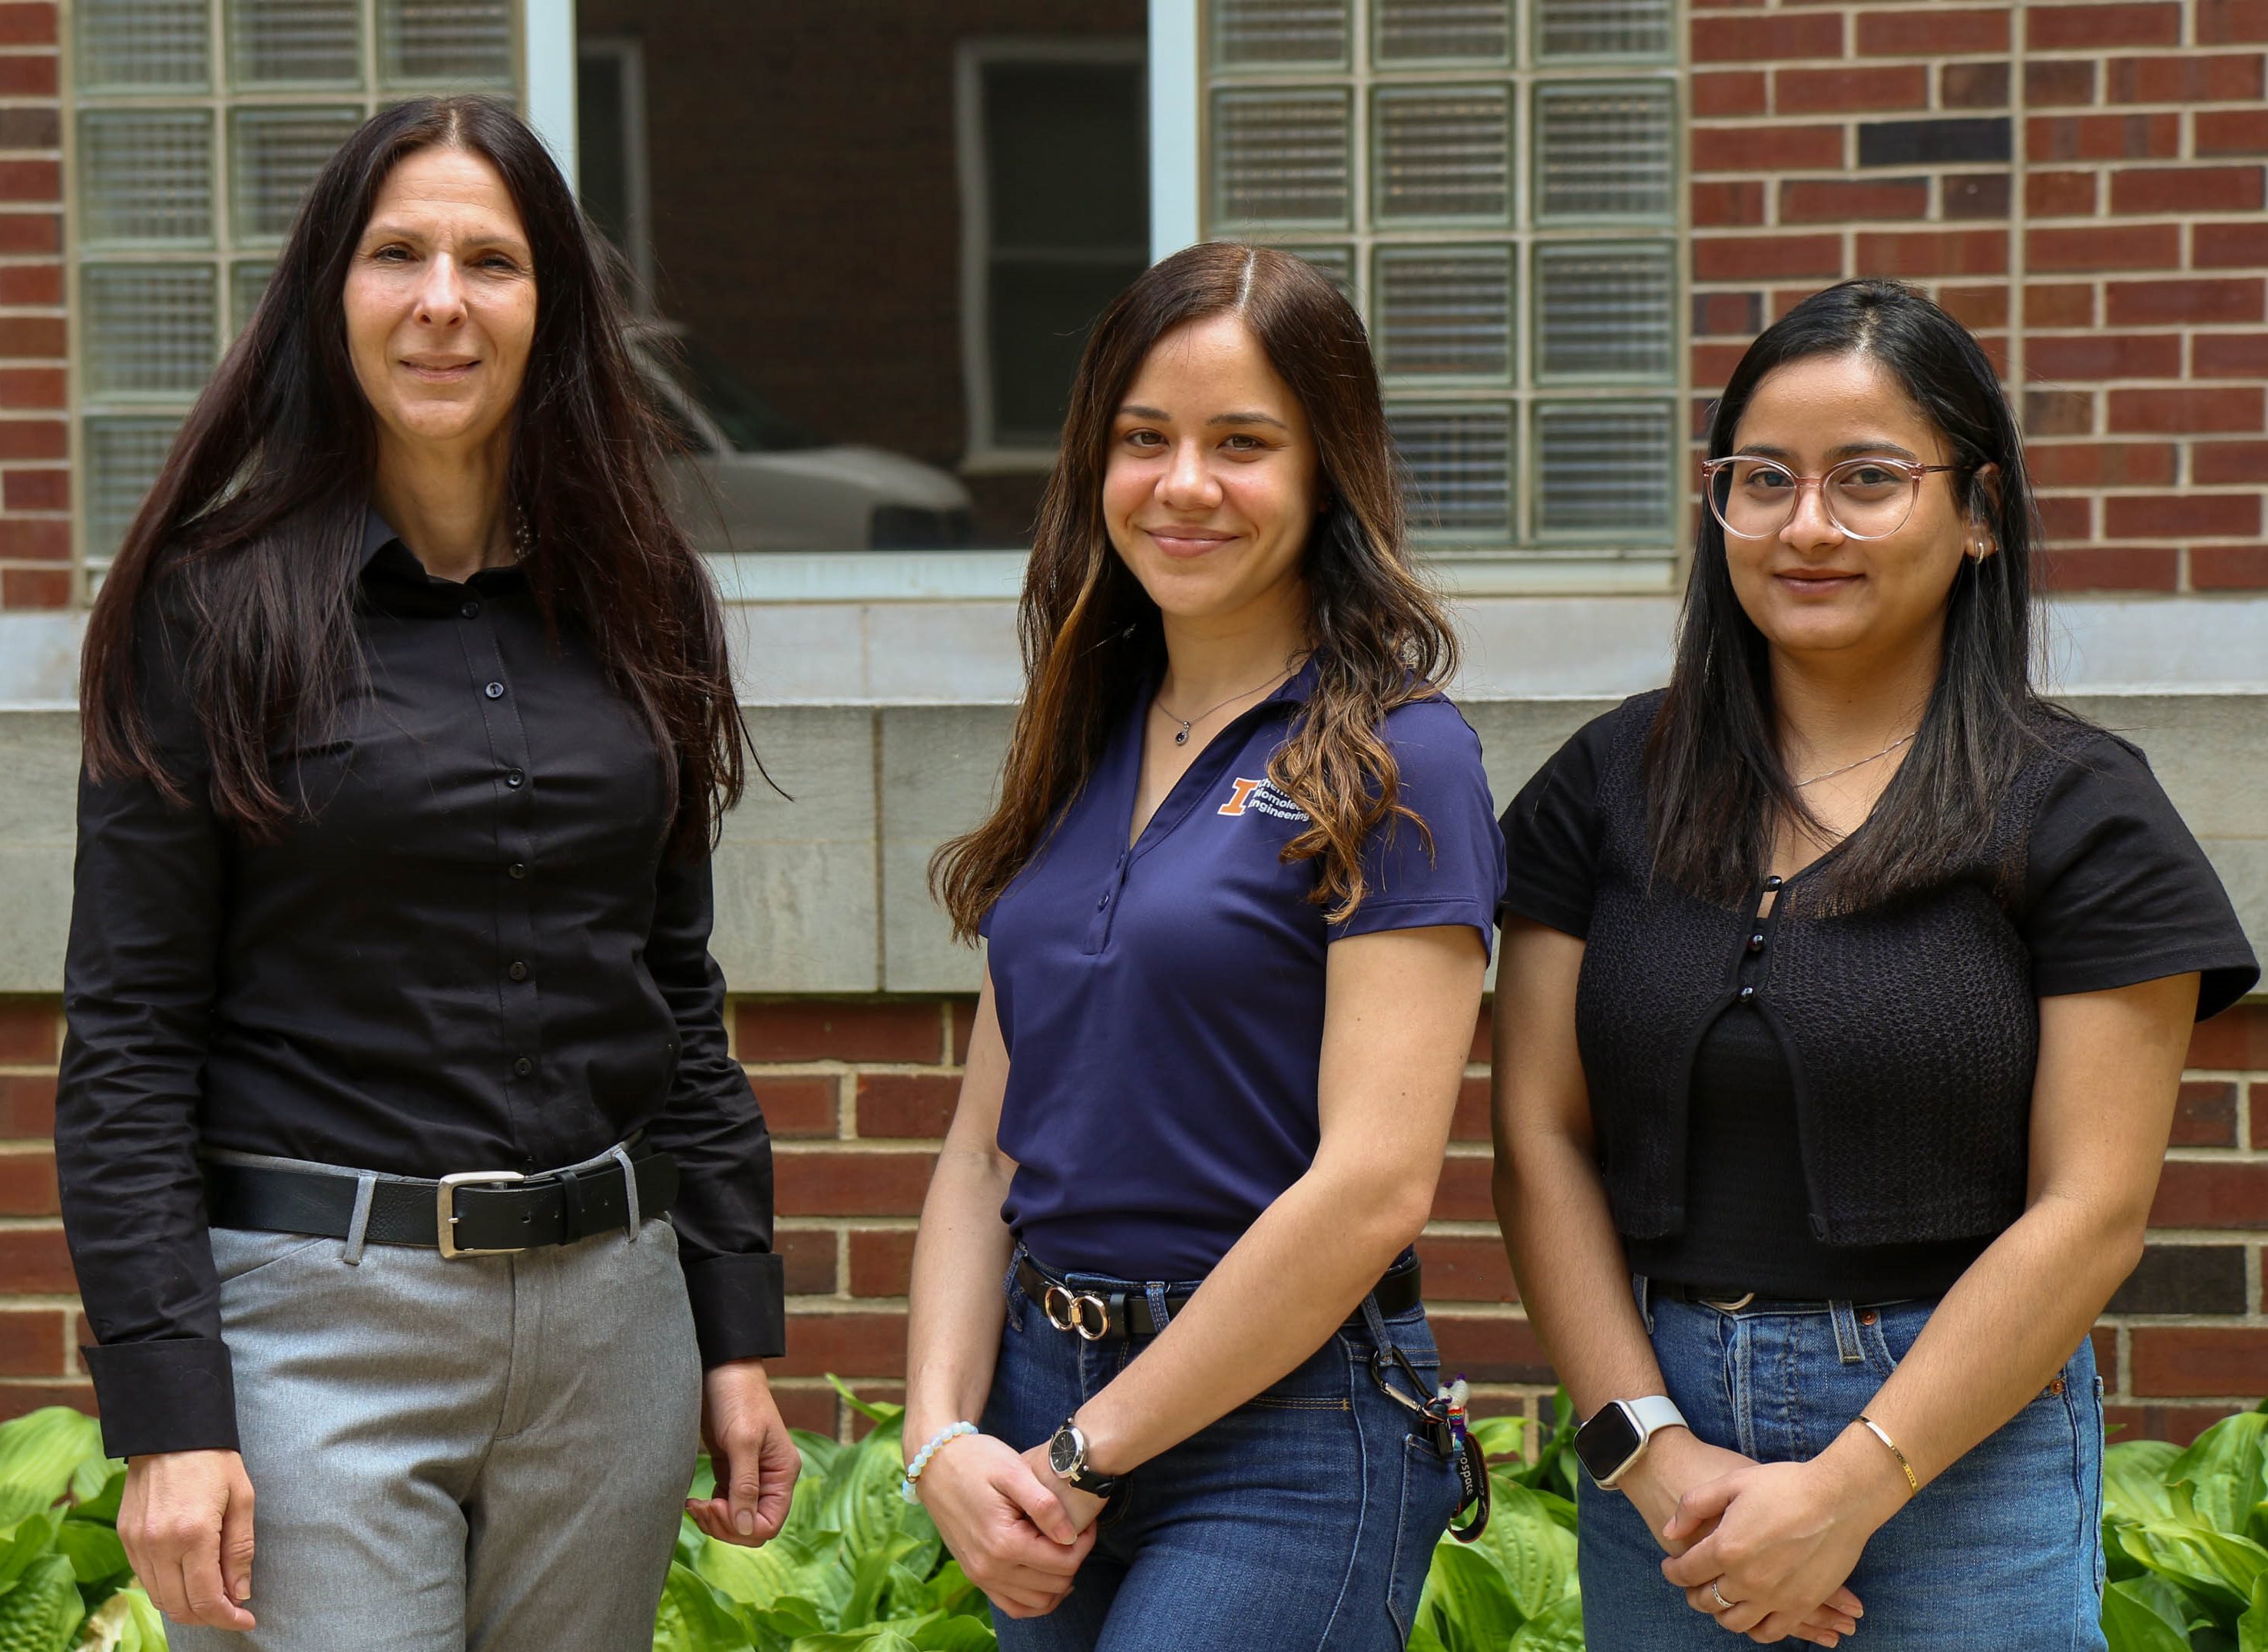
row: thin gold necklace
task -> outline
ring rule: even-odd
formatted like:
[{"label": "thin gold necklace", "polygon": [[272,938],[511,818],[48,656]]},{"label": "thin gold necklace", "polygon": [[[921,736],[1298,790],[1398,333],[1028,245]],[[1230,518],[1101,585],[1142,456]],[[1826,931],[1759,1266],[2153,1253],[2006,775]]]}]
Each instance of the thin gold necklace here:
[{"label": "thin gold necklace", "polygon": [[1292,675],[1292,667],[1288,667],[1256,688],[1233,694],[1188,719],[1182,719],[1164,705],[1160,697],[1153,697],[1153,707],[1179,726],[1173,740],[1175,746],[1184,746],[1189,740],[1194,722],[1202,719],[1238,699],[1246,698],[1271,688]]},{"label": "thin gold necklace", "polygon": [[1914,739],[1918,731],[1918,727],[1899,737],[1876,753],[1794,783],[1794,789],[1802,789],[1822,780],[1840,775],[1880,760]]}]

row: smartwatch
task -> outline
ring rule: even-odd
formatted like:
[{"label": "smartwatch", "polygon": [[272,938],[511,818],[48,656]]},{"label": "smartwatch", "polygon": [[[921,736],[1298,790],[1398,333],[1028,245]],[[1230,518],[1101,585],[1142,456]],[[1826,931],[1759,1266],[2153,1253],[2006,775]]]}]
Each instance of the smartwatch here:
[{"label": "smartwatch", "polygon": [[1070,1486],[1100,1498],[1108,1499],[1118,1490],[1123,1478],[1105,1476],[1087,1465],[1088,1441],[1073,1419],[1067,1419],[1051,1437],[1048,1446],[1049,1464],[1057,1476]]},{"label": "smartwatch", "polygon": [[1674,1402],[1665,1396],[1651,1396],[1631,1400],[1615,1399],[1602,1408],[1580,1427],[1572,1442],[1576,1456],[1598,1486],[1610,1490],[1643,1453],[1653,1434],[1667,1427],[1686,1426],[1686,1420]]}]

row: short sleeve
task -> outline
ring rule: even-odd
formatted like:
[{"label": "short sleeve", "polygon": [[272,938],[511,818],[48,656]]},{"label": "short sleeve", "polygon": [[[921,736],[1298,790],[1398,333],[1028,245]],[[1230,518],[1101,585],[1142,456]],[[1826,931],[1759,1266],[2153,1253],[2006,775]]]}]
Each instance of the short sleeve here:
[{"label": "short sleeve", "polygon": [[1502,849],[1477,737],[1453,704],[1439,697],[1398,707],[1387,717],[1384,732],[1397,764],[1398,800],[1424,822],[1424,830],[1404,816],[1393,815],[1373,830],[1365,848],[1363,861],[1367,892],[1350,918],[1328,931],[1332,940],[1360,934],[1433,926],[1469,925],[1491,950],[1503,873]]},{"label": "short sleeve", "polygon": [[1602,747],[1615,713],[1609,712],[1580,729],[1527,782],[1503,815],[1500,824],[1507,872],[1502,906],[1507,915],[1528,918],[1578,938],[1587,937],[1592,909],[1599,830],[1597,790]]},{"label": "short sleeve", "polygon": [[2138,749],[2108,735],[2091,741],[2075,753],[2042,804],[2030,834],[2023,933],[2032,955],[2035,992],[2043,997],[2105,990],[2192,971],[2201,974],[2198,1019],[2213,1015],[2239,999],[2258,980],[2258,965],[2220,880]]}]

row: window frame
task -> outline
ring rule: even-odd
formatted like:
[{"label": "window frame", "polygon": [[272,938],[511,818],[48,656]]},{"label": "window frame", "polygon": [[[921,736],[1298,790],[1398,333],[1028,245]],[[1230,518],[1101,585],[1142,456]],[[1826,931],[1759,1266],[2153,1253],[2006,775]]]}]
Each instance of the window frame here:
[{"label": "window frame", "polygon": [[[577,113],[580,114],[580,58],[600,57],[615,59],[621,79],[623,128],[622,165],[625,181],[626,243],[619,248],[630,264],[634,289],[630,296],[633,313],[644,317],[658,314],[654,292],[655,268],[644,41],[632,33],[581,36],[576,42],[578,66]],[[578,122],[578,171],[582,161]]]},{"label": "window frame", "polygon": [[[235,115],[244,110],[358,110],[357,122],[400,99],[462,88],[500,94],[529,116],[572,176],[571,125],[563,151],[555,129],[557,88],[545,85],[542,112],[535,108],[538,84],[556,73],[548,60],[563,0],[507,0],[509,83],[385,82],[378,0],[357,0],[360,85],[293,81],[240,92],[232,85],[226,19],[231,0],[205,0],[207,73],[202,85],[80,88],[77,63],[85,42],[68,15],[58,68],[60,143],[65,186],[60,205],[65,322],[65,403],[70,483],[70,564],[76,601],[91,601],[115,546],[94,547],[90,532],[95,485],[92,432],[99,420],[185,420],[204,387],[186,394],[105,393],[94,383],[84,274],[90,265],[211,269],[216,274],[212,366],[216,370],[235,337],[235,286],[243,265],[275,260],[284,239],[241,235],[237,226]],[[199,247],[86,244],[81,122],[90,113],[133,110],[200,112],[210,122],[211,234]]]},{"label": "window frame", "polygon": [[1158,186],[1151,76],[1155,74],[1144,38],[1138,36],[982,36],[963,41],[956,47],[954,121],[961,210],[961,336],[967,436],[959,468],[962,475],[1042,474],[1054,467],[1059,447],[1002,441],[998,433],[991,356],[990,316],[991,221],[984,103],[986,70],[999,64],[1133,65],[1143,74],[1137,103],[1145,124],[1138,140],[1152,156],[1150,197],[1154,250]]},{"label": "window frame", "polygon": [[[1513,529],[1504,541],[1479,540],[1455,530],[1422,530],[1413,536],[1446,586],[1463,595],[1676,589],[1690,551],[1691,488],[1683,468],[1691,452],[1690,275],[1682,251],[1690,245],[1689,131],[1690,71],[1683,4],[1671,0],[1667,55],[1542,55],[1543,18],[1539,0],[1513,0],[1506,59],[1377,61],[1381,10],[1376,0],[1349,0],[1348,53],[1339,62],[1214,68],[1211,58],[1219,0],[1176,0],[1173,27],[1188,30],[1186,62],[1198,133],[1189,152],[1177,157],[1194,183],[1197,209],[1187,234],[1248,239],[1297,253],[1311,247],[1345,254],[1356,306],[1375,332],[1381,250],[1482,245],[1512,247],[1513,368],[1506,380],[1490,385],[1463,375],[1427,375],[1418,395],[1406,377],[1386,383],[1389,411],[1493,402],[1511,407],[1515,461],[1509,479]],[[1445,220],[1421,225],[1381,222],[1373,194],[1371,134],[1381,89],[1508,85],[1511,91],[1510,224],[1499,232]],[[1345,89],[1349,97],[1349,224],[1340,228],[1213,225],[1214,100],[1220,89]],[[1657,381],[1546,378],[1540,367],[1538,249],[1595,244],[1602,250],[1642,241],[1670,248],[1670,376]],[[1539,90],[1594,85],[1603,88],[1658,84],[1668,92],[1670,214],[1657,220],[1610,216],[1546,221],[1540,212]],[[1543,533],[1542,529],[1540,408],[1590,402],[1657,404],[1669,409],[1668,483],[1658,533]]]}]

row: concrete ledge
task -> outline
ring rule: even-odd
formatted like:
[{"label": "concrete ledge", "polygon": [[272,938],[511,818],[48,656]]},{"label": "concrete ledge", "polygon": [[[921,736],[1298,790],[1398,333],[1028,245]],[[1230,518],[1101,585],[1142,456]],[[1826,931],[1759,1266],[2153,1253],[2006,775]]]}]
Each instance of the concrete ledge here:
[{"label": "concrete ledge", "polygon": [[[733,992],[767,994],[972,992],[981,977],[977,954],[951,943],[945,920],[927,896],[926,866],[937,844],[979,820],[995,785],[1012,716],[1007,705],[755,705],[748,713],[765,764],[786,798],[756,784],[727,827],[716,864],[718,919],[714,949]],[[2139,744],[2227,882],[2257,949],[2268,953],[2268,691],[2075,696],[2073,708]],[[77,756],[76,715],[65,710],[0,710],[0,993],[59,992],[70,904]],[[1617,703],[1615,697],[1467,697],[1461,704],[1483,740],[1491,786],[1500,803],[1580,725]]]}]

